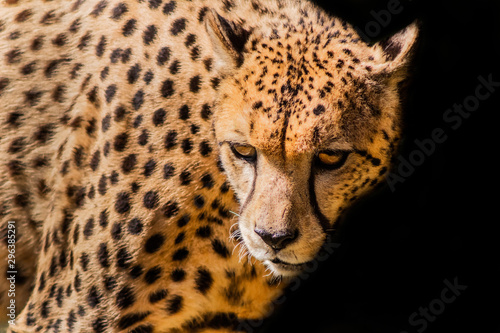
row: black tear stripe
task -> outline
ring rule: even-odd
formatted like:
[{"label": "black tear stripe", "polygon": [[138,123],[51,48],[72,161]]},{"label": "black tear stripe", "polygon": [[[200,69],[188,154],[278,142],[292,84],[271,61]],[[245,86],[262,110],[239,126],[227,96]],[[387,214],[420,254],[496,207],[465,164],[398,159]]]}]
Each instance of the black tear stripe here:
[{"label": "black tear stripe", "polygon": [[257,169],[257,165],[258,161],[256,160],[254,165],[253,167],[254,171],[254,175],[252,185],[250,192],[245,201],[241,206],[239,210],[239,215],[242,215],[242,213],[252,198],[254,194],[257,176],[258,174]]},{"label": "black tear stripe", "polygon": [[330,224],[331,224],[327,217],[322,213],[319,207],[316,197],[314,183],[314,174],[312,169],[311,167],[311,171],[310,176],[308,182],[309,194],[311,207],[313,208],[313,213],[317,218],[323,230],[327,235],[328,233],[328,229],[332,228],[331,227]]}]

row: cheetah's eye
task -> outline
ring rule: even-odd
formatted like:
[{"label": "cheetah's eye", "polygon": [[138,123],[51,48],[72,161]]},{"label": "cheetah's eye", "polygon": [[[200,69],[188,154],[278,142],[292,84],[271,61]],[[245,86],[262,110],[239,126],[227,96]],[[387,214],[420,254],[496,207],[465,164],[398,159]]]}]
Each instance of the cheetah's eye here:
[{"label": "cheetah's eye", "polygon": [[324,169],[334,170],[340,168],[346,161],[350,151],[326,151],[324,152],[320,152],[316,157],[316,162],[318,166]]},{"label": "cheetah's eye", "polygon": [[255,161],[256,157],[256,150],[253,146],[244,144],[231,144],[231,149],[235,155],[237,157],[245,160],[251,162]]}]

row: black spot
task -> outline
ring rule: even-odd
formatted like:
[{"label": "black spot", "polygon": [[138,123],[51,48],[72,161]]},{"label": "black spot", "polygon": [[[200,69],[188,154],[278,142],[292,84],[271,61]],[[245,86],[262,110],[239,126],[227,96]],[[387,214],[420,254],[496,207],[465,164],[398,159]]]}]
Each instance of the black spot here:
[{"label": "black spot", "polygon": [[30,48],[31,48],[32,51],[37,51],[41,49],[43,45],[44,40],[44,36],[37,36],[37,37],[33,39],[32,43]]},{"label": "black spot", "polygon": [[11,143],[8,149],[8,152],[12,154],[18,153],[19,152],[23,150],[25,146],[25,139],[27,138],[21,137],[14,139]]},{"label": "black spot", "polygon": [[122,166],[121,164],[122,171],[126,174],[130,173],[135,167],[137,162],[137,159],[136,154],[131,154],[127,156],[122,160]]},{"label": "black spot", "polygon": [[[110,55],[110,62],[114,64],[118,62],[121,58],[123,50],[121,48],[117,48],[112,51]],[[109,71],[109,67],[105,67],[105,68],[107,72],[105,76],[107,77]],[[101,77],[102,79],[102,75],[101,73]]]},{"label": "black spot", "polygon": [[121,105],[117,107],[116,108],[114,112],[114,116],[115,114],[114,120],[118,122],[123,120],[125,117],[126,113],[127,113],[125,108]]},{"label": "black spot", "polygon": [[211,58],[207,58],[203,60],[204,66],[207,71],[211,71],[212,67],[213,61]]},{"label": "black spot", "polygon": [[153,80],[154,76],[154,73],[150,70],[148,71],[144,74],[144,75],[143,79],[146,84],[146,85],[151,84],[149,83]]},{"label": "black spot", "polygon": [[40,314],[42,317],[43,318],[47,318],[49,314],[50,310],[49,303],[49,301],[44,301],[41,305],[40,310]]},{"label": "black spot", "polygon": [[180,228],[186,225],[190,220],[190,216],[188,214],[184,214],[186,215],[181,216],[177,222],[178,227]]},{"label": "black spot", "polygon": [[190,110],[188,106],[189,105],[184,105],[180,108],[179,113],[179,119],[184,120],[185,120],[189,119],[190,115]]},{"label": "black spot", "polygon": [[169,47],[164,47],[162,48],[161,48],[157,56],[157,61],[158,65],[162,66],[167,62],[169,61],[171,53],[171,51]]},{"label": "black spot", "polygon": [[84,227],[83,233],[86,239],[88,239],[91,235],[92,237],[94,226],[94,217],[93,219],[92,217],[88,219]]},{"label": "black spot", "polygon": [[92,328],[94,332],[99,333],[105,333],[107,329],[107,323],[105,319],[101,317],[97,317],[92,323]]},{"label": "black spot", "polygon": [[111,184],[115,185],[118,181],[119,174],[114,170],[113,170],[111,174],[110,179]]},{"label": "black spot", "polygon": [[156,9],[161,5],[162,1],[163,0],[149,0],[149,8],[152,9]]},{"label": "black spot", "polygon": [[67,43],[68,39],[65,33],[59,33],[52,41],[53,45],[58,46],[56,47],[61,47],[65,45]]},{"label": "black spot", "polygon": [[140,265],[135,265],[130,269],[129,274],[132,279],[136,279],[142,275],[143,271],[143,267]]},{"label": "black spot", "polygon": [[141,321],[147,317],[148,315],[149,317],[150,312],[148,311],[149,312],[131,313],[127,314],[120,318],[118,322],[118,327],[123,330]]},{"label": "black spot", "polygon": [[200,48],[197,46],[196,46],[192,48],[190,52],[190,56],[193,61],[195,61],[199,58],[200,54]]},{"label": "black spot", "polygon": [[210,119],[212,112],[210,106],[208,104],[204,104],[202,107],[201,113],[200,114],[202,118],[202,119],[206,120]]},{"label": "black spot", "polygon": [[136,116],[132,125],[134,128],[138,128],[141,124],[143,119],[143,116],[140,114]]},{"label": "black spot", "polygon": [[127,73],[127,80],[129,84],[134,84],[138,79],[140,75],[141,69],[140,65],[138,64],[136,64],[131,67],[130,68]]},{"label": "black spot", "polygon": [[0,78],[0,96],[2,92],[6,87],[7,87],[10,82],[11,81],[7,78]]},{"label": "black spot", "polygon": [[192,34],[188,34],[186,37],[185,43],[184,43],[186,47],[189,47],[193,45],[196,41],[196,35]]},{"label": "black spot", "polygon": [[117,198],[115,202],[115,209],[118,213],[123,214],[129,211],[130,209],[130,202],[129,204],[130,199],[130,195],[126,192],[122,192],[118,193]]},{"label": "black spot", "polygon": [[174,75],[178,73],[180,69],[180,62],[178,60],[174,60],[169,67],[169,70],[170,74]]},{"label": "black spot", "polygon": [[165,120],[166,112],[163,108],[160,108],[153,113],[153,124],[156,126],[162,125],[163,124]]},{"label": "black spot", "polygon": [[162,269],[160,266],[155,266],[147,271],[144,277],[145,282],[148,284],[152,284],[158,280],[161,277]]},{"label": "black spot", "polygon": [[202,238],[209,238],[212,234],[212,230],[210,226],[201,226],[203,227],[199,227],[196,231],[196,235]]},{"label": "black spot", "polygon": [[97,254],[98,260],[102,267],[105,268],[109,267],[109,254],[108,250],[107,245],[106,243],[101,243],[99,246],[98,252]]},{"label": "black spot", "polygon": [[206,188],[210,189],[213,188],[214,184],[214,181],[211,175],[209,174],[204,174],[201,179],[200,178],[203,187]]},{"label": "black spot", "polygon": [[121,309],[125,309],[131,306],[135,303],[135,296],[132,289],[128,286],[124,286],[117,294],[116,299],[116,305]]},{"label": "black spot", "polygon": [[130,220],[128,224],[128,230],[130,234],[137,235],[142,231],[143,227],[142,221],[138,218],[134,218]]},{"label": "black spot", "polygon": [[319,104],[313,111],[313,112],[315,115],[319,115],[325,112],[325,107],[321,104]]},{"label": "black spot", "polygon": [[177,202],[169,200],[163,207],[163,213],[166,218],[170,218],[174,216],[179,212],[179,208]]},{"label": "black spot", "polygon": [[67,89],[65,85],[63,84],[58,84],[54,89],[51,96],[54,101],[55,102],[59,103],[63,103],[65,100],[65,94]]},{"label": "black spot", "polygon": [[87,298],[87,301],[89,305],[93,308],[94,308],[100,303],[102,295],[99,292],[95,286],[92,286],[89,291]]},{"label": "black spot", "polygon": [[108,3],[106,0],[102,0],[95,6],[93,10],[90,14],[91,16],[96,17],[100,15],[106,7],[107,7]]},{"label": "black spot", "polygon": [[11,64],[18,63],[21,61],[21,57],[22,53],[19,49],[13,49],[5,54],[6,59],[7,63]]},{"label": "black spot", "polygon": [[191,124],[191,132],[192,134],[196,134],[199,133],[200,129],[200,127],[199,126],[195,124]]},{"label": "black spot", "polygon": [[143,201],[144,207],[145,207],[149,209],[155,209],[158,204],[159,199],[158,194],[156,191],[148,191],[144,196]]},{"label": "black spot", "polygon": [[114,149],[119,152],[120,152],[124,151],[127,145],[128,141],[128,134],[126,133],[121,133],[115,137],[114,144]]},{"label": "black spot", "polygon": [[138,141],[139,145],[144,146],[148,143],[149,137],[149,133],[147,129],[143,129],[141,133],[138,138]]},{"label": "black spot", "polygon": [[171,163],[166,163],[163,169],[163,175],[164,179],[169,179],[173,176],[175,172],[175,168],[173,164]]},{"label": "black spot", "polygon": [[130,57],[132,53],[132,52],[131,48],[128,48],[122,52],[122,58],[121,60],[123,64],[127,63],[130,59]]},{"label": "black spot", "polygon": [[132,101],[132,105],[134,109],[134,110],[138,110],[142,105],[144,101],[144,92],[141,90],[139,90],[134,96]]},{"label": "black spot", "polygon": [[25,102],[29,104],[31,107],[36,106],[39,102],[43,94],[43,92],[41,91],[39,91],[34,88],[33,88],[28,91],[26,91],[24,92],[25,98]]},{"label": "black spot", "polygon": [[205,205],[205,201],[204,197],[200,195],[196,195],[193,201],[196,207],[200,209]]},{"label": "black spot", "polygon": [[144,166],[144,173],[143,173],[145,177],[149,177],[154,171],[156,167],[156,161],[152,159],[151,158]]},{"label": "black spot", "polygon": [[[36,70],[36,61],[33,61],[25,65],[21,68],[21,74],[26,75],[28,75],[32,73]],[[2,82],[0,78],[0,92],[2,89]]]},{"label": "black spot", "polygon": [[149,302],[152,303],[156,303],[166,298],[168,294],[167,290],[163,289],[161,289],[154,292],[149,295]]},{"label": "black spot", "polygon": [[208,270],[203,268],[199,268],[197,271],[195,279],[195,285],[196,283],[195,289],[197,289],[200,293],[205,294],[206,294],[212,285],[213,283],[213,279],[211,274]]},{"label": "black spot", "polygon": [[149,25],[146,29],[143,34],[143,41],[145,45],[150,45],[154,40],[157,36],[157,29],[155,25]]},{"label": "black spot", "polygon": [[187,248],[183,247],[175,251],[172,257],[172,260],[177,261],[181,261],[185,259],[186,259],[189,254],[189,252]]},{"label": "black spot", "polygon": [[205,140],[200,143],[199,149],[200,153],[203,157],[207,157],[212,151],[212,149],[208,141]]},{"label": "black spot", "polygon": [[177,143],[177,132],[173,130],[170,130],[165,137],[165,147],[166,149],[170,149],[174,147]]},{"label": "black spot", "polygon": [[184,280],[186,275],[186,272],[181,268],[175,268],[171,273],[171,279],[175,282],[179,282]]},{"label": "black spot", "polygon": [[189,185],[191,182],[191,173],[187,170],[183,170],[179,176],[179,177],[181,181],[181,185]]},{"label": "black spot", "polygon": [[186,27],[186,22],[188,21],[184,18],[180,18],[176,20],[173,23],[170,31],[172,35],[176,36],[184,31]]},{"label": "black spot", "polygon": [[15,21],[20,23],[23,22],[24,22],[30,18],[33,14],[32,10],[30,9],[26,9],[17,14],[15,18]]},{"label": "black spot", "polygon": [[200,90],[201,86],[201,78],[198,74],[197,76],[195,76],[190,79],[189,88],[191,92],[196,93]]},{"label": "black spot", "polygon": [[155,234],[150,237],[147,240],[144,247],[145,247],[145,251],[148,253],[153,253],[157,252],[164,243],[165,239],[163,235],[161,234]]},{"label": "black spot", "polygon": [[104,54],[107,43],[107,41],[105,36],[101,36],[101,38],[99,42],[96,47],[96,54],[99,58],[100,57]]},{"label": "black spot", "polygon": [[80,292],[81,288],[81,279],[79,275],[79,274],[78,272],[75,276],[73,285],[74,285],[75,290],[78,292]]},{"label": "black spot", "polygon": [[83,271],[87,271],[88,267],[89,260],[88,255],[87,253],[82,253],[80,257],[80,266],[82,267]]},{"label": "black spot", "polygon": [[185,154],[189,154],[192,150],[193,144],[191,139],[187,138],[188,139],[184,139],[181,144],[182,149]]},{"label": "black spot", "polygon": [[128,8],[126,4],[124,3],[118,3],[112,10],[111,19],[116,20],[120,20],[123,15],[124,14],[128,12]]},{"label": "black spot", "polygon": [[225,243],[218,239],[214,239],[211,243],[212,243],[212,249],[219,255],[224,258],[228,258],[230,253]]},{"label": "black spot", "polygon": [[124,248],[120,248],[117,253],[116,255],[117,261],[116,263],[118,267],[123,268],[127,268],[129,267],[132,260],[132,257],[128,251]]},{"label": "black spot", "polygon": [[106,132],[110,127],[111,116],[108,114],[102,119],[101,124],[101,128],[103,132]]},{"label": "black spot", "polygon": [[129,19],[124,25],[122,29],[122,32],[123,36],[127,37],[132,35],[135,32],[136,28],[137,20],[135,19]]},{"label": "black spot", "polygon": [[175,92],[174,87],[174,83],[172,80],[168,79],[162,83],[161,89],[160,93],[161,92],[162,97],[166,98],[171,97],[174,93]]},{"label": "black spot", "polygon": [[69,331],[72,331],[77,320],[76,321],[76,316],[74,310],[71,310],[69,313],[67,320],[67,326]]},{"label": "black spot", "polygon": [[115,240],[120,240],[122,236],[122,228],[121,223],[117,222],[115,222],[112,227],[110,233],[111,231],[111,237]]},{"label": "black spot", "polygon": [[101,195],[105,195],[107,191],[107,178],[104,174],[102,175],[101,176],[98,185],[98,191]]},{"label": "black spot", "polygon": [[165,4],[163,8],[163,12],[165,15],[169,15],[170,14],[175,10],[176,6],[176,2],[174,1],[170,1]]},{"label": "black spot", "polygon": [[112,291],[116,288],[117,284],[116,279],[112,276],[106,276],[103,282],[104,286],[108,291]]},{"label": "black spot", "polygon": [[210,80],[212,88],[216,91],[220,83],[220,78],[216,77],[214,77]]}]

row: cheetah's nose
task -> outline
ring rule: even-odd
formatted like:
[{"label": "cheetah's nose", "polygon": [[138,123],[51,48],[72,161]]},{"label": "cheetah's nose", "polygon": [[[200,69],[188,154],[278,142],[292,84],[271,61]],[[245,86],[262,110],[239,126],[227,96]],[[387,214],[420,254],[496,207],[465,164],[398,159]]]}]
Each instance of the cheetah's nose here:
[{"label": "cheetah's nose", "polygon": [[276,251],[278,251],[284,248],[295,241],[298,237],[299,233],[298,229],[292,230],[287,229],[276,232],[270,232],[266,230],[258,228],[253,229],[262,239],[265,243],[271,247]]}]

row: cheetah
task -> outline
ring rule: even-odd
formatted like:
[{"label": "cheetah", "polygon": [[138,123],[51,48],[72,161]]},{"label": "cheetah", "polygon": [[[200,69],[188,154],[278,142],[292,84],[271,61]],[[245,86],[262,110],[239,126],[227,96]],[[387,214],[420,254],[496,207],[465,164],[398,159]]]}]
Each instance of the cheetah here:
[{"label": "cheetah", "polygon": [[[418,34],[417,22],[374,45],[367,45],[349,23],[325,12],[308,1],[267,0],[140,0],[5,0],[0,7],[0,149],[2,170],[0,174],[1,266],[4,272],[15,270],[15,297],[10,299],[5,278],[0,285],[2,320],[7,319],[6,308],[14,298],[16,317],[10,321],[10,332],[240,332],[244,320],[263,318],[294,276],[310,263],[336,227],[337,219],[354,201],[381,183],[390,168],[401,134],[401,84],[407,77]],[[11,233],[15,233],[15,266],[6,266],[10,247]]]}]

